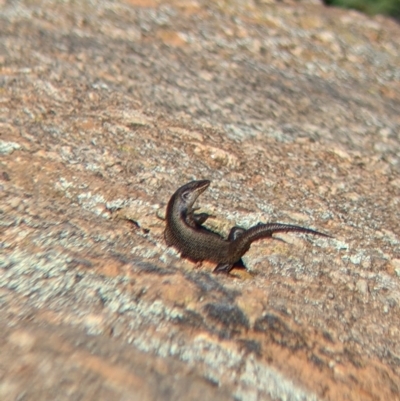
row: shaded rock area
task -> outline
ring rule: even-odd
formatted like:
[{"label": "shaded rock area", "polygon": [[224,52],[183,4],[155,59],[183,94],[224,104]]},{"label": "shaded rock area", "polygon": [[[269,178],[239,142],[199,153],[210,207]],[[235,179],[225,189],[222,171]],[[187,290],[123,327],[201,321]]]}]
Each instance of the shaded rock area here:
[{"label": "shaded rock area", "polygon": [[[400,26],[384,17],[371,18],[358,13],[327,8],[317,2],[229,1],[17,1],[0,1],[0,205],[1,213],[0,302],[0,400],[400,400]],[[198,201],[203,210],[217,217],[206,222],[209,228],[226,235],[234,224],[248,227],[259,222],[275,221],[313,228],[335,236],[331,239],[295,234],[276,235],[281,239],[254,243],[244,259],[248,270],[234,270],[231,276],[212,275],[213,264],[194,265],[166,246],[163,237],[165,205],[175,189],[192,179],[211,179],[211,186]]]}]

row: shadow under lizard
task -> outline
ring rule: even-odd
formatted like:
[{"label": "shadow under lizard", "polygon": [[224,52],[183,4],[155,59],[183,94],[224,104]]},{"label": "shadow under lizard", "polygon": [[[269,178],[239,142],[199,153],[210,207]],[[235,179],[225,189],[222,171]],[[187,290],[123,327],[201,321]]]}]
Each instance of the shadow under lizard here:
[{"label": "shadow under lizard", "polygon": [[181,253],[181,257],[186,258],[194,262],[210,261],[216,263],[215,273],[228,273],[235,267],[245,268],[245,266],[241,258],[247,252],[254,241],[266,238],[272,238],[273,233],[282,232],[295,232],[306,233],[326,237],[330,236],[311,229],[293,225],[274,223],[260,223],[248,229],[235,226],[231,229],[227,239],[201,225],[212,215],[205,213],[196,214],[193,205],[199,196],[210,186],[210,180],[201,180],[187,183],[178,189],[172,196],[167,206],[166,215],[166,227],[164,234],[167,245],[174,247]]}]

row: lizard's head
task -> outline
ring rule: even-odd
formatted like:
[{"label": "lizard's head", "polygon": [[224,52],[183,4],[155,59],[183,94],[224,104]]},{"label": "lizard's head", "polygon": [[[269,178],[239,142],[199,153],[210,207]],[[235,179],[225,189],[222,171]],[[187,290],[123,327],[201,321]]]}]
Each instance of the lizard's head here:
[{"label": "lizard's head", "polygon": [[192,181],[184,185],[178,189],[172,197],[170,201],[171,204],[179,204],[181,211],[186,211],[191,210],[194,203],[200,194],[206,190],[210,184],[210,180],[201,180],[197,181]]}]

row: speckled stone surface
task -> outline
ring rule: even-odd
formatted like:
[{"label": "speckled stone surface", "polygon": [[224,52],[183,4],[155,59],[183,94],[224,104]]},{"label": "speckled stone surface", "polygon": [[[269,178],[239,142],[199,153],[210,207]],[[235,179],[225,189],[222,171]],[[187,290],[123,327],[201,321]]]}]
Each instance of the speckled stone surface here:
[{"label": "speckled stone surface", "polygon": [[[318,1],[83,1],[0,1],[0,329],[4,340],[0,344],[0,400],[7,400],[311,400],[400,400],[400,43],[400,26],[390,19],[323,7]],[[255,242],[244,258],[249,269],[226,277],[212,274],[213,264],[194,265],[166,246],[163,237],[165,204],[177,187],[193,179],[211,179],[211,186],[197,202],[202,209],[216,216],[206,224],[226,236],[233,224],[248,227],[261,221],[297,224],[332,234],[333,240],[293,234],[278,235],[281,240]]]}]

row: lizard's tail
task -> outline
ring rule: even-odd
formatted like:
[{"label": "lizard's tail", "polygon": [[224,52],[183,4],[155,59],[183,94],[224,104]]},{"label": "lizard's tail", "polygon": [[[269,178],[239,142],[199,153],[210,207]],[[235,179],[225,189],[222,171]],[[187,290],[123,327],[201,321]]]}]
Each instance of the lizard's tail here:
[{"label": "lizard's tail", "polygon": [[243,233],[239,233],[235,239],[230,243],[231,252],[240,257],[250,248],[251,243],[258,240],[266,238],[271,238],[274,233],[281,232],[297,232],[309,234],[317,235],[325,237],[332,238],[331,236],[314,230],[298,226],[285,224],[275,223],[269,223],[265,224],[261,223],[255,226],[254,226],[247,230],[243,231]]}]

